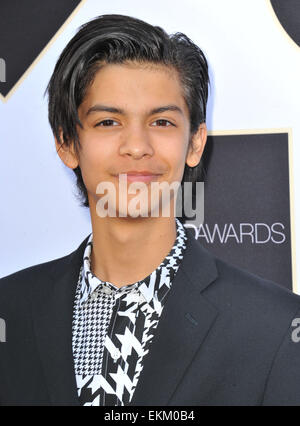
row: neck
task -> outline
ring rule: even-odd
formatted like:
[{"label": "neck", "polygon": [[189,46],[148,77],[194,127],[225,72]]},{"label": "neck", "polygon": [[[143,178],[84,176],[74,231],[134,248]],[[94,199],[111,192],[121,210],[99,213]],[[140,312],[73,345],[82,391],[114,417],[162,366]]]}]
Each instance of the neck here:
[{"label": "neck", "polygon": [[154,218],[150,217],[138,218],[125,218],[111,217],[101,218],[91,213],[93,237],[93,246],[91,254],[91,270],[95,276],[104,281],[107,281],[119,287],[134,283],[143,279],[149,275],[158,267],[168,254],[174,245],[176,238],[176,225],[174,217],[162,217]]}]

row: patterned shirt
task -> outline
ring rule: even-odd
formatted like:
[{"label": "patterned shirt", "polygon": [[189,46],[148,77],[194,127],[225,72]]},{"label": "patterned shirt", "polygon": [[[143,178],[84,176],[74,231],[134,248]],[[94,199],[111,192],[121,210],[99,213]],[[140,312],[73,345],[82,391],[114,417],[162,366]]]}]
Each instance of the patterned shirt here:
[{"label": "patterned shirt", "polygon": [[88,406],[120,406],[126,405],[131,401],[141,373],[143,369],[143,362],[148,352],[174,277],[182,260],[187,238],[185,228],[176,217],[177,236],[172,249],[160,265],[146,278],[133,284],[126,285],[120,288],[109,282],[104,282],[93,274],[90,269],[90,259],[93,241],[93,233],[89,238],[85,249],[76,292],[73,316],[72,344],[78,395],[81,404]]}]

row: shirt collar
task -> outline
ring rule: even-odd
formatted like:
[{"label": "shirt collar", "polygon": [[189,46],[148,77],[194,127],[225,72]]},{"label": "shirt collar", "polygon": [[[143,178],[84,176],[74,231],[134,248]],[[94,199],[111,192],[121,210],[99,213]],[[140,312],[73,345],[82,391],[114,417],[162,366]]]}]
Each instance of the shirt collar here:
[{"label": "shirt collar", "polygon": [[103,281],[97,277],[91,272],[90,265],[90,260],[93,243],[93,234],[91,233],[84,251],[83,260],[83,264],[80,273],[80,281],[81,285],[80,298],[80,304],[83,304],[95,290],[101,289],[104,287],[109,287],[115,295],[119,297],[125,293],[129,293],[137,289],[142,295],[145,301],[160,315],[164,302],[166,296],[171,287],[172,282],[178,269],[184,253],[187,238],[185,228],[176,217],[176,228],[177,232],[176,239],[172,248],[169,253],[158,267],[149,275],[144,279],[132,284],[127,285],[120,288],[116,287],[113,283]]}]

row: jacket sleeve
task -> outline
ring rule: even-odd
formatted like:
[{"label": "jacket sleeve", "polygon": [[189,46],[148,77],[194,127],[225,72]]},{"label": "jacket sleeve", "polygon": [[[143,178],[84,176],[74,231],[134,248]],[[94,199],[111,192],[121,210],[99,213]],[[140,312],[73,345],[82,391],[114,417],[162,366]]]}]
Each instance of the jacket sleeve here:
[{"label": "jacket sleeve", "polygon": [[267,380],[262,405],[265,406],[300,406],[300,309],[291,319],[290,324],[278,350],[275,357]]}]

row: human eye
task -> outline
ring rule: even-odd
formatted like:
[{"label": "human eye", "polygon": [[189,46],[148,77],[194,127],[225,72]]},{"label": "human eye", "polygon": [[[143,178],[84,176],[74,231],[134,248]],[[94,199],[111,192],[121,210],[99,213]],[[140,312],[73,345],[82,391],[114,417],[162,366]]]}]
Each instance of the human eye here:
[{"label": "human eye", "polygon": [[159,119],[154,121],[154,126],[157,127],[165,127],[176,126],[173,123],[168,120],[164,119]]},{"label": "human eye", "polygon": [[103,120],[97,123],[95,127],[109,127],[119,125],[117,124],[119,123],[114,120],[110,119],[107,119]]}]

